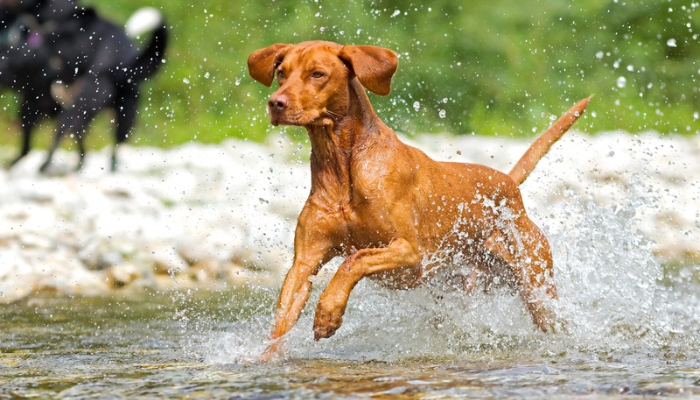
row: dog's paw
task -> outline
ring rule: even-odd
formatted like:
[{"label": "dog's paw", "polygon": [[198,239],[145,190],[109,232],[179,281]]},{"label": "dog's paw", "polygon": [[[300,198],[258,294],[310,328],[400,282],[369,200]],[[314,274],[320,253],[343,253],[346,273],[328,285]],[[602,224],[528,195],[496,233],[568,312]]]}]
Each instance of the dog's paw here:
[{"label": "dog's paw", "polygon": [[262,364],[270,362],[277,360],[280,356],[280,351],[277,347],[279,343],[274,343],[264,351],[257,359],[252,362]]},{"label": "dog's paw", "polygon": [[323,338],[328,338],[334,335],[337,330],[342,324],[342,318],[343,310],[336,307],[327,310],[323,307],[323,303],[319,303],[316,312],[314,320],[314,340],[318,341]]},{"label": "dog's paw", "polygon": [[328,338],[334,335],[337,330],[340,326],[342,322],[342,317],[337,324],[329,324],[325,326],[320,325],[316,323],[314,325],[314,340],[317,341],[323,338]]}]

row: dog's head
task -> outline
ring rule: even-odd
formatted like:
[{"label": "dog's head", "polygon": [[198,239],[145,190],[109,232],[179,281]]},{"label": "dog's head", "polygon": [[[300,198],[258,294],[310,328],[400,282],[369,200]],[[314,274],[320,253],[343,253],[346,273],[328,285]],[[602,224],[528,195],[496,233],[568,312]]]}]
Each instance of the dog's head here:
[{"label": "dog's head", "polygon": [[0,86],[7,87],[14,87],[20,89],[27,85],[32,85],[39,80],[43,80],[53,72],[52,67],[49,63],[49,58],[48,49],[43,45],[41,36],[33,32],[22,32],[20,36],[10,44],[0,47]]},{"label": "dog's head", "polygon": [[276,77],[280,87],[271,97],[268,104],[272,125],[322,125],[338,116],[347,114],[349,99],[348,95],[350,82],[356,78],[367,90],[380,95],[388,95],[391,89],[391,80],[398,66],[398,57],[393,51],[373,46],[343,46],[332,42],[312,41],[294,45],[286,44],[276,44],[252,53],[248,59],[249,73],[253,78],[269,87]]}]

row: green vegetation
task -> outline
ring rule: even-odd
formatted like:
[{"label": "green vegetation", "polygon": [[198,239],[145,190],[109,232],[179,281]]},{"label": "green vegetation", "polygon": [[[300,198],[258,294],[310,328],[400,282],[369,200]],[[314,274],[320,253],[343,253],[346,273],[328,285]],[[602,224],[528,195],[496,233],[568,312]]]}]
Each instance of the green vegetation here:
[{"label": "green vegetation", "polygon": [[[174,0],[158,3],[172,28],[172,38],[165,67],[144,89],[140,119],[132,143],[166,146],[195,140],[214,143],[230,136],[260,140],[271,130],[266,116],[266,99],[273,91],[255,82],[247,75],[246,58],[252,51],[275,43],[322,39],[343,43],[380,45],[394,50],[402,57],[390,96],[370,96],[379,114],[390,126],[403,133],[449,132],[455,134],[526,136],[542,131],[550,122],[550,117],[560,115],[576,101],[593,93],[597,96],[577,128],[589,132],[618,129],[634,132],[652,129],[664,133],[699,133],[700,87],[700,4],[696,0],[682,1],[654,0],[497,0],[493,2],[440,0],[430,2],[309,0],[240,1],[204,0],[197,2]],[[150,5],[142,0],[111,2],[83,1],[94,5],[104,16],[122,24],[138,7]],[[93,141],[111,143],[108,115],[99,120],[92,132]],[[1,101],[6,110],[0,117],[0,123],[6,123],[17,114],[14,95],[5,92]],[[0,130],[2,144],[17,143],[17,125]],[[286,128],[291,134],[306,135],[300,128]]]}]

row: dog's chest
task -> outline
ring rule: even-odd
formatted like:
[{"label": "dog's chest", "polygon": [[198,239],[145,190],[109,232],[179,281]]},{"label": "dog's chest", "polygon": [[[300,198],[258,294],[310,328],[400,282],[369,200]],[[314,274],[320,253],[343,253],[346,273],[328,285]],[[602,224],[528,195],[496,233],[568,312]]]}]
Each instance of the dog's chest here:
[{"label": "dog's chest", "polygon": [[351,186],[348,201],[340,206],[341,213],[348,237],[357,248],[388,245],[405,224],[404,217],[409,208],[406,199],[397,197],[395,192],[389,183],[380,176],[362,177],[355,176]]}]

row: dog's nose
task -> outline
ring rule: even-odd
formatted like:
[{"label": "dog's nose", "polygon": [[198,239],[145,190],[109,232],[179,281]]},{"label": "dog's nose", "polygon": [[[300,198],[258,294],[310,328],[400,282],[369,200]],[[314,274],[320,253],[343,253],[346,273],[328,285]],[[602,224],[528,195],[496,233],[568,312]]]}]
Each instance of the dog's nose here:
[{"label": "dog's nose", "polygon": [[270,99],[268,103],[269,106],[271,110],[277,111],[281,111],[287,107],[289,102],[289,98],[285,95],[273,95]]}]

